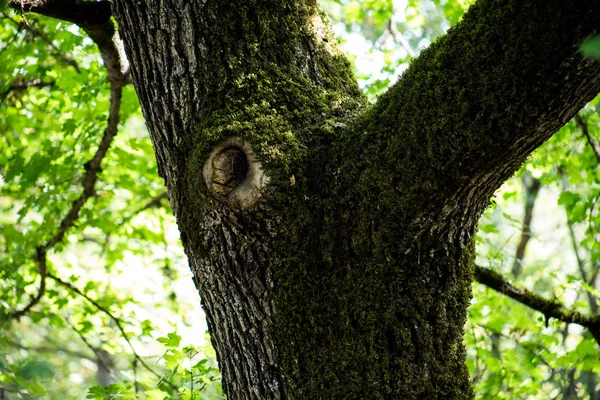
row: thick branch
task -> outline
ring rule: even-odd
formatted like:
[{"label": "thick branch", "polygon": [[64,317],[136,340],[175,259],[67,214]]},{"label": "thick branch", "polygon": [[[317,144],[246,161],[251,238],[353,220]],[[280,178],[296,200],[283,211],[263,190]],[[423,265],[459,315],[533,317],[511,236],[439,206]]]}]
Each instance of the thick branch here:
[{"label": "thick branch", "polygon": [[[399,82],[382,97],[357,130],[357,145],[347,148],[349,163],[356,164],[355,153],[367,151],[367,163],[358,165],[365,181],[373,181],[375,186],[388,181],[394,186],[382,190],[393,192],[403,206],[407,221],[415,221],[416,215],[405,208],[411,204],[422,205],[420,199],[428,198],[426,218],[446,220],[447,226],[457,224],[456,234],[461,234],[474,225],[496,189],[517,170],[528,154],[544,142],[600,91],[600,63],[582,57],[577,46],[588,36],[595,33],[600,25],[600,2],[552,0],[541,4],[537,1],[479,0],[465,15],[464,19],[417,58]],[[384,177],[376,173],[383,169],[387,171]]]},{"label": "thick branch", "polygon": [[554,318],[567,323],[574,323],[582,326],[588,329],[600,346],[600,315],[588,316],[567,308],[559,302],[547,299],[528,290],[515,287],[496,272],[487,268],[476,266],[475,271],[475,277],[476,281],[525,305],[544,314],[546,318]]}]

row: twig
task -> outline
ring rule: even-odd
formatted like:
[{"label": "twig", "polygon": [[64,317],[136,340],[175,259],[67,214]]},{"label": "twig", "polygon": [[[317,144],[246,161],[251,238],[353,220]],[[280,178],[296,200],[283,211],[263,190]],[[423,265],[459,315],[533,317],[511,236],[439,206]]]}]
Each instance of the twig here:
[{"label": "twig", "polygon": [[2,15],[12,23],[17,26],[19,30],[24,28],[26,30],[34,36],[40,39],[48,44],[52,50],[50,54],[60,60],[66,65],[73,67],[77,73],[81,72],[78,64],[73,58],[66,54],[59,48],[53,42],[46,33],[29,23],[25,23],[24,20],[20,23],[15,20],[5,13]]},{"label": "twig", "polygon": [[55,85],[55,81],[45,82],[40,79],[34,79],[29,81],[20,82],[16,80],[4,91],[0,95],[0,105],[6,99],[11,92],[15,91],[19,93],[29,88],[34,87],[40,88],[47,87],[51,87]]},{"label": "twig", "polygon": [[[47,276],[56,282],[82,297],[93,305],[99,310],[108,316],[116,325],[119,331],[124,338],[136,359],[150,372],[155,376],[161,380],[162,376],[156,372],[145,362],[143,358],[139,356],[127,335],[124,329],[123,324],[121,319],[117,317],[108,309],[99,304],[98,302],[70,283],[65,281],[54,275],[49,273]],[[168,381],[167,382],[172,388],[176,389],[177,387]]]},{"label": "twig", "polygon": [[401,45],[410,57],[414,58],[417,54],[415,52],[411,47],[408,41],[404,37],[401,32],[398,31],[396,24],[391,18],[388,23],[388,29],[392,36],[396,42],[401,44]]},{"label": "twig", "polygon": [[525,289],[517,288],[507,281],[498,273],[490,269],[479,266],[475,266],[475,277],[476,281],[525,305],[544,314],[547,320],[553,318],[568,323],[574,323],[587,328],[600,346],[600,315],[593,315],[589,316],[567,308],[559,302],[553,300],[549,300],[539,295]]},{"label": "twig", "polygon": [[104,363],[104,359],[100,353],[100,349],[92,345],[83,334],[83,333],[78,330],[67,318],[63,317],[63,319],[72,329],[80,338],[89,349],[96,355],[96,359],[94,361],[107,371],[112,369]]},{"label": "twig", "polygon": [[[96,359],[84,353],[58,346],[38,346],[32,347],[23,345],[23,344],[11,339],[5,337],[3,340],[5,340],[7,344],[16,348],[30,352],[41,353],[53,353],[62,352],[81,359],[85,359],[90,361],[94,361]],[[50,341],[47,337],[45,340]]]},{"label": "twig", "polygon": [[[16,40],[20,38],[20,33],[23,27],[19,26],[18,26],[16,31],[12,37],[9,41],[5,43],[4,47],[0,50],[0,55],[10,47]],[[6,18],[13,20],[5,13],[3,13],[3,17]]]},{"label": "twig", "polygon": [[[581,278],[587,284],[591,286],[593,285],[592,281],[588,278],[587,273],[585,270],[584,263],[579,254],[579,248],[576,236],[574,231],[572,223],[567,213],[566,217],[567,219],[567,225],[573,249],[576,258],[577,264]],[[595,296],[586,289],[586,293],[591,311],[595,314],[598,312],[598,306],[596,302]]]},{"label": "twig", "polygon": [[522,180],[525,191],[525,202],[523,222],[520,240],[516,250],[515,259],[512,266],[512,273],[515,278],[520,275],[522,271],[522,263],[528,243],[531,238],[531,226],[533,215],[533,211],[538,194],[541,187],[541,183],[539,179],[525,175]]},{"label": "twig", "polygon": [[144,205],[131,213],[127,216],[123,218],[115,228],[115,230],[121,227],[130,221],[136,216],[141,213],[147,210],[160,207],[163,201],[164,200],[168,199],[167,193],[163,192],[153,198]]},{"label": "twig", "polygon": [[47,268],[47,264],[46,251],[42,246],[37,248],[36,262],[38,265],[38,269],[40,276],[40,285],[37,293],[25,307],[18,311],[9,314],[9,318],[18,319],[30,311],[30,309],[38,303],[44,295],[46,287]]},{"label": "twig", "polygon": [[575,115],[575,121],[580,128],[587,139],[588,143],[595,155],[597,161],[600,165],[600,147],[593,140],[589,132],[589,128],[588,124],[580,114]]},{"label": "twig", "polygon": [[101,254],[105,253],[109,246],[111,241],[111,234],[113,234],[126,224],[131,221],[134,217],[147,210],[160,207],[164,199],[168,199],[167,193],[165,191],[159,195],[153,198],[144,205],[127,216],[123,217],[119,223],[108,233],[105,236],[103,241],[88,237],[84,237],[84,241],[85,240],[98,244],[101,248]]}]

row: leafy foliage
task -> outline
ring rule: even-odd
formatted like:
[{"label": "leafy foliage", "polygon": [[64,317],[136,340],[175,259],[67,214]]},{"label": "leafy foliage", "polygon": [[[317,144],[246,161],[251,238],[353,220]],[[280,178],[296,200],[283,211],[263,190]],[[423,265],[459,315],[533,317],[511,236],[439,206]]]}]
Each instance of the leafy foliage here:
[{"label": "leafy foliage", "polygon": [[[0,398],[83,398],[85,391],[90,399],[222,398],[214,351],[195,332],[206,330],[162,184],[158,176],[151,143],[145,130],[133,87],[124,87],[119,130],[104,161],[92,196],[84,205],[74,225],[48,253],[45,295],[19,320],[9,316],[29,304],[39,291],[41,276],[37,250],[61,229],[61,224],[83,189],[82,182],[88,163],[102,138],[109,112],[109,81],[95,44],[73,25],[31,14],[21,16],[0,4],[0,248]],[[600,107],[597,99],[532,156],[518,174],[501,189],[481,221],[478,239],[478,264],[493,268],[523,286],[582,312],[598,314],[600,255]],[[476,283],[465,336],[471,375],[479,398],[599,398],[599,347],[585,330],[544,316]],[[372,100],[401,75],[414,56],[459,20],[471,2],[464,0],[330,0],[320,2],[329,14],[344,51],[353,62],[362,87]],[[585,56],[600,58],[598,36],[580,44]],[[522,256],[517,252],[523,243],[523,220],[528,208],[533,214]],[[528,182],[540,181],[539,196],[532,196]]]}]

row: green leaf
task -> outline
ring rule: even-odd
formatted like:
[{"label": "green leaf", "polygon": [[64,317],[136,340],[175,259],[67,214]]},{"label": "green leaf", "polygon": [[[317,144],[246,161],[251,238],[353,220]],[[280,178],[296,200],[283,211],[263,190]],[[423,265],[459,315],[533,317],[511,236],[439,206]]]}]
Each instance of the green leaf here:
[{"label": "green leaf", "polygon": [[99,385],[95,385],[97,386],[90,387],[86,396],[87,399],[102,400],[106,398],[107,396],[111,394],[105,387]]},{"label": "green leaf", "polygon": [[172,348],[179,347],[179,345],[181,340],[181,336],[180,336],[174,332],[168,334],[167,337],[163,337],[156,339],[161,343],[162,343],[167,347],[174,347]]},{"label": "green leaf", "polygon": [[600,61],[600,35],[598,35],[585,39],[580,45],[580,50],[583,55],[587,57],[594,58]]},{"label": "green leaf", "polygon": [[362,8],[360,2],[355,1],[343,6],[343,10],[346,16],[346,23],[356,23],[361,22],[364,18],[364,12]]},{"label": "green leaf", "polygon": [[561,193],[561,194],[558,200],[558,204],[560,205],[564,205],[568,209],[572,208],[577,202],[581,200],[581,196],[578,194],[566,191],[566,192]]}]

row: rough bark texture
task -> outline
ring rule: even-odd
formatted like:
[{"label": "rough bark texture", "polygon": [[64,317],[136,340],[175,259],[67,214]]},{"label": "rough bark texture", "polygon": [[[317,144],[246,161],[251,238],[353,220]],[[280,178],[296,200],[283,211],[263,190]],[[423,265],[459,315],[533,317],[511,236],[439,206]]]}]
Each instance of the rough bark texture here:
[{"label": "rough bark texture", "polygon": [[[114,10],[132,67],[133,78],[155,147],[160,173],[164,177],[217,350],[226,392],[232,399],[443,398],[465,399],[472,397],[462,341],[472,277],[473,245],[471,239],[478,219],[496,188],[517,169],[527,155],[560,127],[600,90],[600,66],[579,56],[577,45],[600,26],[600,1],[479,0],[462,22],[420,55],[398,83],[372,107],[366,108],[345,59],[339,54],[314,1],[285,0],[193,1],[174,0],[114,1]],[[257,204],[239,210],[217,200],[203,179],[203,167],[213,148],[233,137],[248,143],[270,180]],[[219,178],[235,175],[220,167]]]}]

